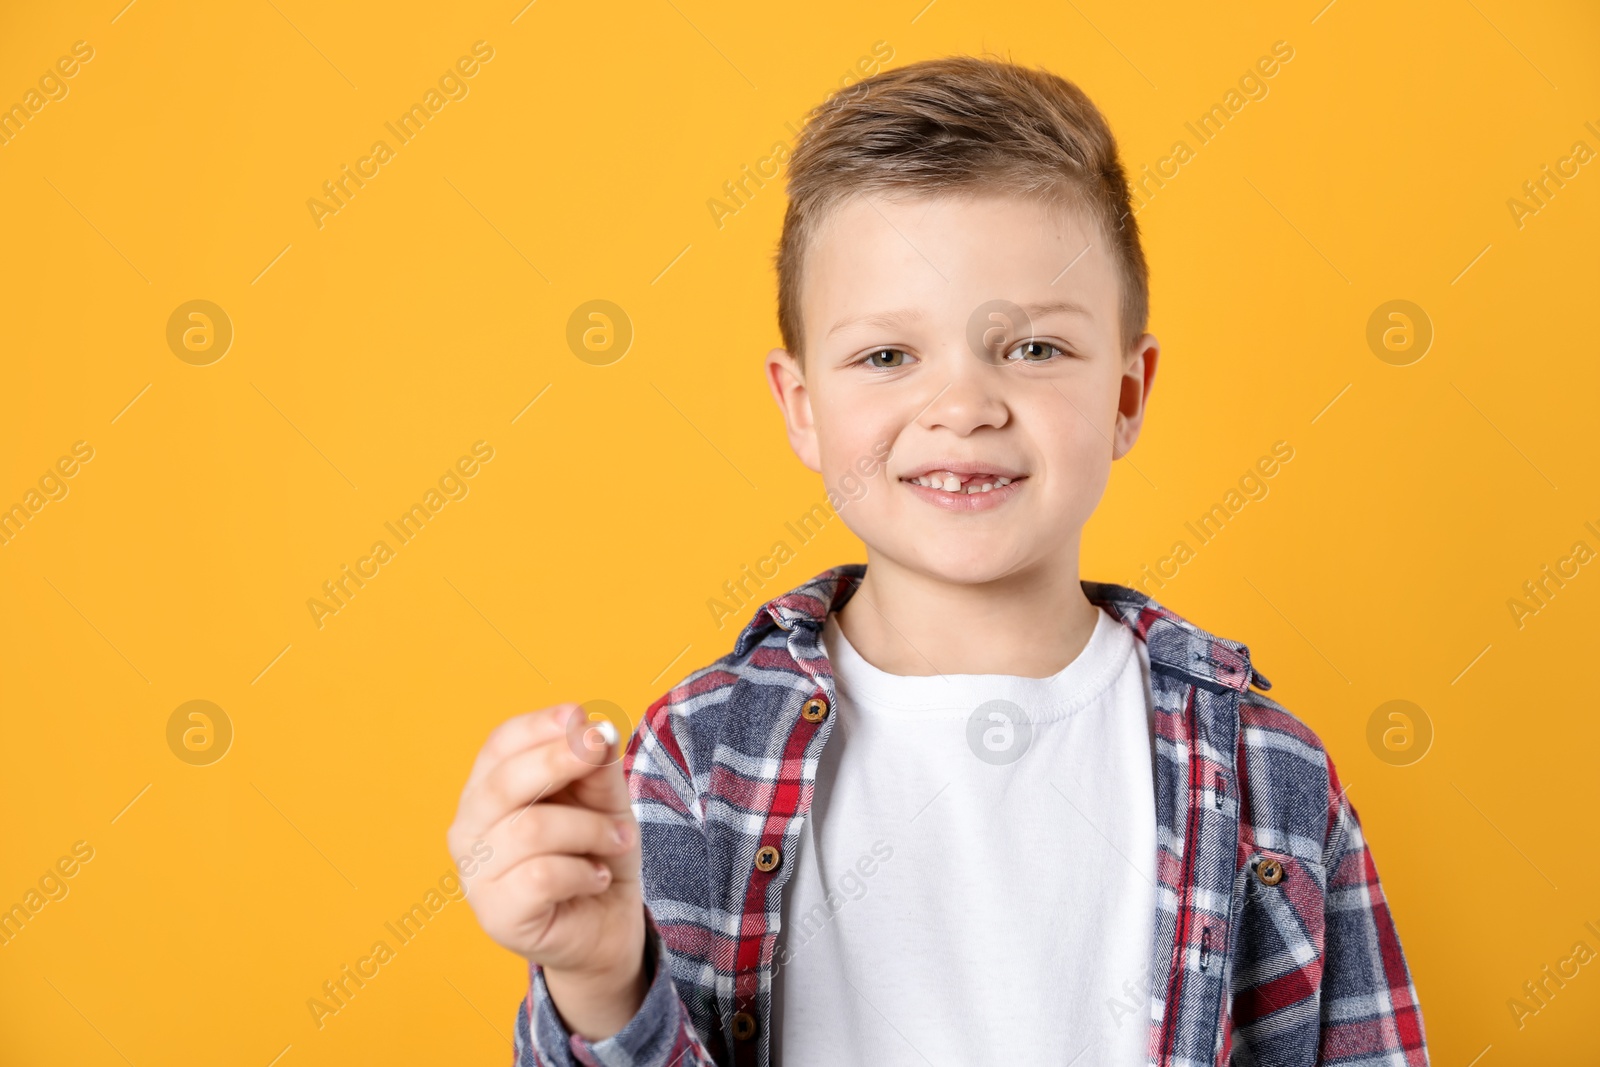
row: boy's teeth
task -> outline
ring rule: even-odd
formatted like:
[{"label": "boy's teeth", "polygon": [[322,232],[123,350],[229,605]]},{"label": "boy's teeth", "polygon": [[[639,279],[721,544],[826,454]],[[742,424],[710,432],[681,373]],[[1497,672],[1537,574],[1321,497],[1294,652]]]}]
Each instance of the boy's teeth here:
[{"label": "boy's teeth", "polygon": [[927,487],[939,489],[946,492],[971,494],[991,491],[996,488],[1002,487],[1010,483],[1011,479],[1001,477],[980,481],[976,478],[970,483],[963,486],[961,476],[947,472],[935,472],[912,479],[915,483]]}]

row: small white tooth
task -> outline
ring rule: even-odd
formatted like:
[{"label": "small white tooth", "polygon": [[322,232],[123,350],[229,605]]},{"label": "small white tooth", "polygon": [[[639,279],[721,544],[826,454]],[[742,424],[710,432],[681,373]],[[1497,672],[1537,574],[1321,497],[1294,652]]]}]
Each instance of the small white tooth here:
[{"label": "small white tooth", "polygon": [[981,491],[986,492],[991,491],[994,487],[993,483],[986,483],[981,487]]},{"label": "small white tooth", "polygon": [[996,479],[995,484],[996,487],[1002,487],[1010,483],[1011,479],[1002,477]]},{"label": "small white tooth", "polygon": [[959,478],[952,473],[948,475],[944,480],[943,487],[947,492],[958,492],[961,488],[961,483]]}]

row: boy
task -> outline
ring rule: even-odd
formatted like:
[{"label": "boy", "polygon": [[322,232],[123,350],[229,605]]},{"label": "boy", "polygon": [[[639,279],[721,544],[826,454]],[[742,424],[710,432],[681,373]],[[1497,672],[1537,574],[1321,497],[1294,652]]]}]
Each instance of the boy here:
[{"label": "boy", "polygon": [[1243,644],[1208,634],[1130,588],[1078,580],[1080,532],[1141,427],[1160,350],[1147,322],[1147,273],[1114,140],[1098,110],[1074,85],[1045,72],[960,56],[886,71],[833,95],[809,119],[790,161],[788,206],[778,258],[781,348],[768,354],[765,370],[797,456],[830,487],[857,486],[840,512],[867,547],[868,563],[835,567],[759,607],[726,657],[692,674],[649,708],[620,761],[574,704],[518,716],[495,730],[477,758],[448,841],[456,857],[485,842],[495,857],[469,897],[488,934],[530,961],[530,990],[516,1022],[519,1065],[840,1064],[1426,1064],[1416,993],[1357,817],[1317,736],[1271,699]]}]

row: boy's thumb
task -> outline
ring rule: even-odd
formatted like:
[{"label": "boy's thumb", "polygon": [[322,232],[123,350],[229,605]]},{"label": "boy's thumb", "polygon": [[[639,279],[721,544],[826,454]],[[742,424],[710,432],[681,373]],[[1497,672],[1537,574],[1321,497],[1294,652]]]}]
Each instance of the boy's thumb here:
[{"label": "boy's thumb", "polygon": [[[566,738],[569,749],[578,760],[595,769],[571,783],[575,798],[585,806],[597,810],[620,813],[630,809],[630,799],[622,767],[622,759],[626,738],[620,731],[609,712],[611,708],[594,708],[584,705],[570,711],[566,731]],[[623,714],[620,709],[615,709],[618,716]]]}]

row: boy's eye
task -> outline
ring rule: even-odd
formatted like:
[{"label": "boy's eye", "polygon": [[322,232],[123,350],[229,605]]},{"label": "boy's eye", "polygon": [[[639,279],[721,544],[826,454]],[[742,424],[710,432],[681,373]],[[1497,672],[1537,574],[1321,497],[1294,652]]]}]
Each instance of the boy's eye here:
[{"label": "boy's eye", "polygon": [[1034,340],[1021,343],[1011,350],[1007,357],[1010,360],[1020,362],[1046,362],[1055,355],[1066,355],[1061,349],[1046,342]]},{"label": "boy's eye", "polygon": [[905,365],[905,360],[910,358],[907,352],[898,349],[886,348],[874,352],[865,357],[861,362],[869,366],[880,369],[893,369]]}]

